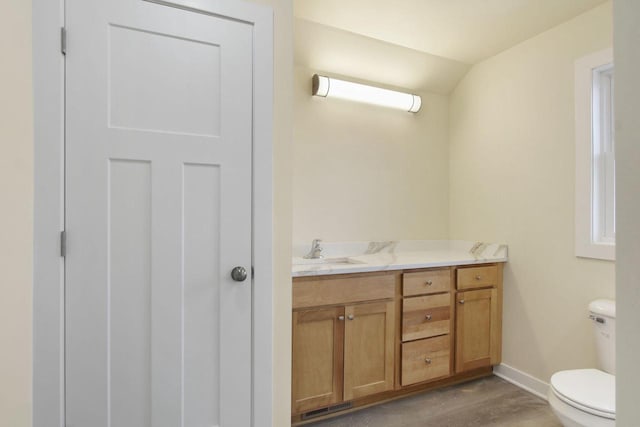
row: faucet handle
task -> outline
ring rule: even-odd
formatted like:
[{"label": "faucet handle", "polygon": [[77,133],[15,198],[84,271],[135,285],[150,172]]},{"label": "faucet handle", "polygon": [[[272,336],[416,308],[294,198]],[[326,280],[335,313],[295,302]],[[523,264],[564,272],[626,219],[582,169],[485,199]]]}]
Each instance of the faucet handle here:
[{"label": "faucet handle", "polygon": [[313,239],[312,243],[312,247],[315,248],[319,247],[319,244],[323,241],[320,239]]}]

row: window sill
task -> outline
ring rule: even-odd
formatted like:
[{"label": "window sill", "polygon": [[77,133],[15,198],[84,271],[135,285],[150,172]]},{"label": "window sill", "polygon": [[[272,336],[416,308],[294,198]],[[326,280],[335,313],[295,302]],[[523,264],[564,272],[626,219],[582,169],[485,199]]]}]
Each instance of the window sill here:
[{"label": "window sill", "polygon": [[592,243],[580,244],[576,243],[575,253],[576,257],[584,258],[597,259],[609,261],[615,261],[615,244],[611,243]]}]

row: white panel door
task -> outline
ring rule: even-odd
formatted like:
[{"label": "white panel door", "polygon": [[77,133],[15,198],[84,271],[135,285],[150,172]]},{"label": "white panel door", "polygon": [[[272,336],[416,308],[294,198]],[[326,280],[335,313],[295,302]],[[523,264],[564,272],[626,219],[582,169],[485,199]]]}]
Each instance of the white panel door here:
[{"label": "white panel door", "polygon": [[251,272],[252,64],[252,27],[245,23],[141,0],[67,0],[66,113],[66,215],[67,245],[66,270],[66,411],[67,427],[248,427],[251,423],[251,276],[242,282],[231,280],[230,272],[237,265]]}]

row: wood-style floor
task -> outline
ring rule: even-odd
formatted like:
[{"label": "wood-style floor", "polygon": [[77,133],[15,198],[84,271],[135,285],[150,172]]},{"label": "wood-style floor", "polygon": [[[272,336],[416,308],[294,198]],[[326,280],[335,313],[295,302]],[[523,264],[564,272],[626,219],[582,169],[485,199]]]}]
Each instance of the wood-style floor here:
[{"label": "wood-style floor", "polygon": [[418,395],[393,401],[327,420],[309,424],[305,427],[485,427],[562,427],[545,401],[499,378],[492,376],[467,383],[448,387]]}]

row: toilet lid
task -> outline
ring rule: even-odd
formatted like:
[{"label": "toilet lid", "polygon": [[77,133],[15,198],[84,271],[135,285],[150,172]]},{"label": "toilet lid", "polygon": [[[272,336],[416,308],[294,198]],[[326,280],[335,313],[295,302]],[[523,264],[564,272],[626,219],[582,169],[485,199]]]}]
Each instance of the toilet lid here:
[{"label": "toilet lid", "polygon": [[582,410],[592,414],[611,419],[615,419],[615,376],[596,369],[582,369],[578,370],[570,370],[557,372],[551,378],[551,386],[554,393],[562,400],[568,404]]}]

